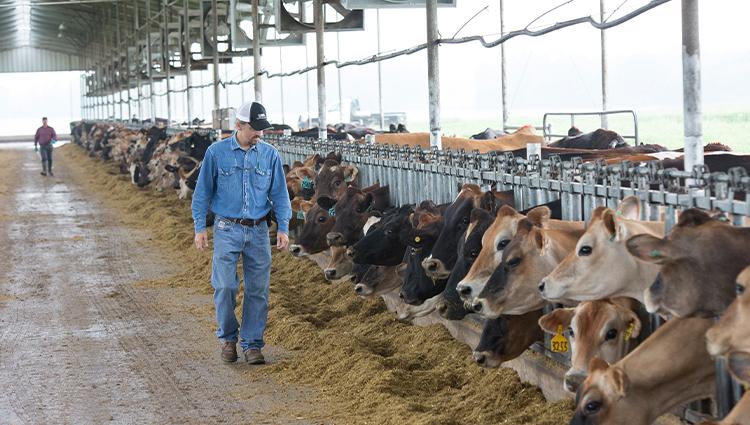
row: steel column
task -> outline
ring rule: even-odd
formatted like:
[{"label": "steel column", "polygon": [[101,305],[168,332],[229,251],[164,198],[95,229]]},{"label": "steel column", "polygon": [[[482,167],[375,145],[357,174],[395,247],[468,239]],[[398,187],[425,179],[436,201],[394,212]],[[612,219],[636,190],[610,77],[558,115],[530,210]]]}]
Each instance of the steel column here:
[{"label": "steel column", "polygon": [[261,35],[260,28],[260,20],[258,8],[258,0],[252,0],[253,30],[253,38],[252,43],[253,55],[254,83],[255,101],[261,103],[262,103],[262,79],[260,74],[261,70],[260,39]]},{"label": "steel column", "polygon": [[154,91],[154,86],[152,66],[151,33],[151,0],[147,0],[146,28],[147,34],[147,53],[148,57],[147,61],[147,66],[149,81],[149,92],[150,108],[152,123],[156,124],[156,113]]},{"label": "steel column", "polygon": [[218,64],[219,66],[218,35],[218,13],[217,9],[218,7],[217,0],[212,0],[211,4],[212,6],[212,18],[211,22],[214,39],[213,69],[213,84],[214,106],[214,110],[220,109],[219,75]]},{"label": "steel column", "polygon": [[326,91],[324,63],[325,59],[324,46],[324,29],[325,23],[324,6],[322,0],[313,0],[313,7],[314,21],[316,30],[317,64],[318,106],[318,115],[319,123],[318,127],[319,139],[327,139],[326,102]]},{"label": "steel column", "polygon": [[689,172],[693,170],[693,166],[704,164],[702,137],[701,77],[700,72],[699,14],[698,0],[682,0],[682,53],[683,75],[683,91],[685,154],[684,169]]},{"label": "steel column", "polygon": [[[383,130],[385,125],[384,118],[383,106],[382,95],[382,61],[378,61],[377,65],[378,67],[378,103],[379,111],[380,129]],[[381,52],[380,15],[380,10],[376,8],[377,28],[377,53],[379,56]]]},{"label": "steel column", "polygon": [[170,84],[171,72],[169,46],[169,42],[168,38],[169,32],[169,21],[168,16],[169,8],[166,0],[164,0],[163,5],[162,20],[164,29],[163,33],[162,54],[162,58],[166,75],[166,82],[165,86],[166,90],[167,118],[168,127],[172,125],[171,115],[171,98],[170,91],[171,89]]},{"label": "steel column", "polygon": [[[342,114],[343,110],[342,90],[341,75],[341,68],[337,68],[337,84],[338,88],[339,118],[340,122],[349,122],[351,119],[345,119]],[[340,49],[340,41],[339,32],[336,32],[337,61],[340,63],[341,62]]]},{"label": "steel column", "polygon": [[[285,114],[284,95],[284,91],[283,76],[279,76],[280,92],[281,114],[281,123],[284,124],[285,122]],[[279,73],[283,73],[283,57],[282,53],[283,51],[281,47],[279,49]]]},{"label": "steel column", "polygon": [[[600,30],[601,50],[601,82],[602,104],[602,111],[607,111],[607,99],[608,85],[606,53],[606,42],[605,29]],[[605,0],[600,0],[600,22],[604,23],[605,15]],[[606,129],[608,126],[608,116],[603,114],[601,117],[601,127]]]},{"label": "steel column", "polygon": [[188,126],[191,126],[193,117],[192,116],[192,111],[193,101],[191,88],[192,84],[191,67],[192,54],[191,51],[191,43],[189,29],[190,16],[189,15],[189,0],[184,0],[184,6],[185,24],[184,28],[185,46],[183,47],[185,51],[184,62],[186,73],[186,109]]},{"label": "steel column", "polygon": [[[501,70],[501,92],[502,114],[502,130],[505,131],[505,129],[508,124],[509,113],[507,103],[507,75],[506,66],[505,43],[501,43],[500,48]],[[504,34],[505,23],[504,12],[504,0],[499,0],[500,30],[501,38]]]},{"label": "steel column", "polygon": [[440,119],[440,89],[439,68],[438,45],[436,41],[439,37],[438,33],[437,0],[426,0],[427,37],[428,75],[429,107],[430,133],[430,145],[442,150]]}]

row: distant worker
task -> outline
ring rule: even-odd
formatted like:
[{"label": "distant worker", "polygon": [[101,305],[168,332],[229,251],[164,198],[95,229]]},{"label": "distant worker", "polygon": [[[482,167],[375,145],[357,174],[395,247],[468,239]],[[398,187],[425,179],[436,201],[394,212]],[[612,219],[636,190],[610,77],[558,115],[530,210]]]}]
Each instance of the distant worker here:
[{"label": "distant worker", "polygon": [[[235,362],[238,357],[236,349],[238,338],[247,364],[266,363],[261,350],[264,345],[263,337],[267,320],[271,262],[271,251],[268,227],[269,215],[273,209],[278,225],[276,248],[280,250],[288,249],[288,231],[291,209],[282,161],[276,148],[262,141],[263,130],[270,128],[265,109],[259,102],[244,103],[236,113],[235,132],[231,137],[213,144],[207,150],[200,169],[192,202],[195,236],[194,241],[198,250],[205,250],[209,246],[205,220],[209,209],[216,215],[213,235],[214,243],[211,280],[218,327],[216,334],[221,343],[221,359],[226,362]],[[239,286],[237,266],[241,254],[242,258],[244,282],[244,293],[241,327],[235,316],[236,299]]]},{"label": "distant worker", "polygon": [[52,167],[52,159],[53,143],[56,142],[57,136],[54,128],[48,126],[48,122],[47,117],[42,117],[42,126],[37,129],[34,140],[35,146],[35,152],[41,150],[41,158],[43,170],[42,170],[41,175],[46,176],[53,176]]}]

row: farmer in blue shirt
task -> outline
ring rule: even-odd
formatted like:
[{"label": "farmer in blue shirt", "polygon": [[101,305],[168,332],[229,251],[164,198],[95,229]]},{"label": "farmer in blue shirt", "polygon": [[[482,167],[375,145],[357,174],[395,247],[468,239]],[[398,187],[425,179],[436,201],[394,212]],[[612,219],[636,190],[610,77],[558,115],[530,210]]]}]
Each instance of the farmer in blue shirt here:
[{"label": "farmer in blue shirt", "polygon": [[[277,249],[286,250],[288,246],[288,225],[292,214],[281,159],[275,147],[262,141],[263,130],[272,127],[267,120],[265,108],[257,102],[243,104],[236,113],[235,135],[209,146],[202,163],[192,201],[192,212],[195,230],[195,245],[200,251],[209,248],[206,226],[206,215],[209,209],[216,214],[211,282],[214,289],[214,301],[218,326],[216,334],[221,342],[221,358],[226,362],[236,362],[237,356],[236,346],[238,338],[248,364],[261,364],[266,362],[260,350],[264,345],[263,336],[267,320],[271,259],[271,252],[267,219],[272,209],[278,224]],[[239,283],[237,264],[241,254],[244,280],[244,296],[241,327],[234,313]]]}]

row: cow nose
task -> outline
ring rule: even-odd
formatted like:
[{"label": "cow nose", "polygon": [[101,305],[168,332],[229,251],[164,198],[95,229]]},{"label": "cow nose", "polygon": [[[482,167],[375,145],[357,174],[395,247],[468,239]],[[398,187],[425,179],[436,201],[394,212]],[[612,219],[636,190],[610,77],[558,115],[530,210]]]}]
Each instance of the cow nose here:
[{"label": "cow nose", "polygon": [[334,269],[327,269],[324,271],[325,277],[325,278],[329,280],[337,278],[336,277],[336,270]]},{"label": "cow nose", "polygon": [[289,249],[290,253],[295,256],[299,256],[299,255],[301,252],[301,247],[298,245],[291,245]]},{"label": "cow nose", "polygon": [[543,293],[545,288],[545,282],[543,279],[538,286],[538,288],[539,292]]},{"label": "cow nose", "polygon": [[336,233],[332,232],[327,234],[327,242],[329,246],[338,246],[343,245],[344,241],[344,236],[340,233]]},{"label": "cow nose", "polygon": [[474,359],[477,364],[481,366],[485,364],[486,362],[486,355],[482,353],[478,352],[474,352],[473,355]]},{"label": "cow nose", "polygon": [[564,378],[564,386],[566,390],[572,393],[576,392],[585,378],[585,375],[577,374],[566,374]]},{"label": "cow nose", "polygon": [[437,269],[437,262],[434,260],[426,260],[424,263],[425,269],[428,271],[436,271]]},{"label": "cow nose", "polygon": [[472,287],[460,285],[456,288],[460,296],[464,297],[468,297],[470,296],[472,291],[471,288]]},{"label": "cow nose", "polygon": [[357,284],[354,289],[356,294],[358,295],[362,295],[364,292],[364,288],[361,284]]},{"label": "cow nose", "polygon": [[478,313],[481,312],[482,308],[482,304],[481,302],[477,302],[472,305],[472,307],[473,311]]}]

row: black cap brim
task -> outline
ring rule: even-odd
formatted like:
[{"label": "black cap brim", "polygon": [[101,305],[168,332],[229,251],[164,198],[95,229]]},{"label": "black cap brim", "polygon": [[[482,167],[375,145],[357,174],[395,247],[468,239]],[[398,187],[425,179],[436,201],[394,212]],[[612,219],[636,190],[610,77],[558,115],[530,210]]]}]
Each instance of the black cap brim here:
[{"label": "black cap brim", "polygon": [[250,125],[253,129],[257,131],[261,131],[272,127],[272,125],[266,120],[256,120],[250,122]]}]

